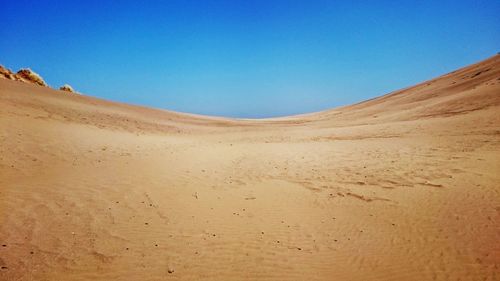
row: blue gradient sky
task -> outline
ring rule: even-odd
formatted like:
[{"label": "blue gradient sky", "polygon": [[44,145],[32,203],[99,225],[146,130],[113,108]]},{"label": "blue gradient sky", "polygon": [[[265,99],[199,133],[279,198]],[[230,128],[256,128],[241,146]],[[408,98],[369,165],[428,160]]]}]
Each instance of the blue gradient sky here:
[{"label": "blue gradient sky", "polygon": [[23,67],[29,67],[41,74],[51,86],[57,87],[67,82],[85,94],[113,100],[193,113],[239,117],[268,117],[316,111],[363,100],[408,86],[491,56],[500,50],[500,1],[325,1],[141,1],[93,1],[18,1],[3,1],[0,10],[0,63],[14,70]]}]

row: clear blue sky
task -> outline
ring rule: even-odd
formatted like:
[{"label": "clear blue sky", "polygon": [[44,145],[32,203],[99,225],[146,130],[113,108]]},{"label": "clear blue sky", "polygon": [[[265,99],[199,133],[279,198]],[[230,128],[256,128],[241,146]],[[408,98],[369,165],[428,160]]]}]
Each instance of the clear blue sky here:
[{"label": "clear blue sky", "polygon": [[367,99],[422,81],[494,55],[500,50],[500,1],[269,1],[19,1],[3,1],[0,8],[0,63],[14,70],[23,67],[29,67],[41,74],[51,86],[57,87],[65,83],[86,94],[107,99],[179,111],[213,115],[256,118],[318,111]]}]

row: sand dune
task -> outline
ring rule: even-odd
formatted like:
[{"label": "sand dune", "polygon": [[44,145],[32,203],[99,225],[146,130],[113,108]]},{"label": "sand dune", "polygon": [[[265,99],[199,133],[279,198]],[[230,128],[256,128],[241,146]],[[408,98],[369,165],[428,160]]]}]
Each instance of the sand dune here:
[{"label": "sand dune", "polygon": [[241,120],[185,114],[115,103],[81,95],[69,95],[44,87],[0,78],[0,280],[499,280],[500,271],[500,54],[489,59],[443,76],[369,101],[317,113],[260,120]]}]

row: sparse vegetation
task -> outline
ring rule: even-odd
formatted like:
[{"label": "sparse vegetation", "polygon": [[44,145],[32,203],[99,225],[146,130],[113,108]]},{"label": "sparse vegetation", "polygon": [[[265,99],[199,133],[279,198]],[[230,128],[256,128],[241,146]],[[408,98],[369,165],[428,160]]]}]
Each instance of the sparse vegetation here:
[{"label": "sparse vegetation", "polygon": [[21,79],[27,82],[31,82],[37,84],[41,86],[48,86],[41,76],[30,69],[28,68],[23,68],[18,71],[16,75]]}]

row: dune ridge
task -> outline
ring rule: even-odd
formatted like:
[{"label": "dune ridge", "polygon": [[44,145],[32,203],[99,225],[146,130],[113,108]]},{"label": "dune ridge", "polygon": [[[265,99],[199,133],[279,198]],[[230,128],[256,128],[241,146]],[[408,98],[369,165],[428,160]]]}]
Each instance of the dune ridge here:
[{"label": "dune ridge", "polygon": [[81,95],[61,95],[58,90],[0,78],[0,279],[8,280],[495,280],[499,278],[500,248],[500,54],[488,59],[434,79],[365,102],[316,113],[258,120],[245,120],[187,114],[117,103]]}]

